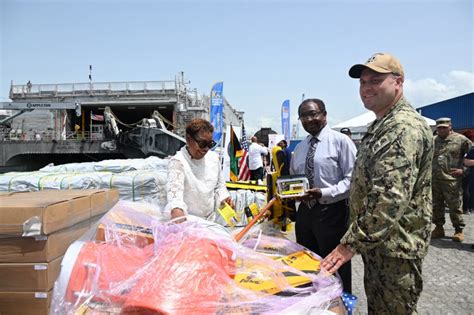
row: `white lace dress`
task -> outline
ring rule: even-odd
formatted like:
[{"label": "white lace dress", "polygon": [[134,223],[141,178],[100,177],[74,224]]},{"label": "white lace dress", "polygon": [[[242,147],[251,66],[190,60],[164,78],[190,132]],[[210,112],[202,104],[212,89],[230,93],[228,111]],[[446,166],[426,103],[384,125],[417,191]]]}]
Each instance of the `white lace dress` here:
[{"label": "white lace dress", "polygon": [[218,155],[214,151],[209,151],[201,160],[192,159],[184,145],[170,160],[167,187],[167,198],[168,202],[164,210],[164,214],[168,216],[173,208],[180,208],[187,214],[191,214],[206,219],[214,221],[217,208],[219,207],[221,202],[230,196],[225,184]]}]

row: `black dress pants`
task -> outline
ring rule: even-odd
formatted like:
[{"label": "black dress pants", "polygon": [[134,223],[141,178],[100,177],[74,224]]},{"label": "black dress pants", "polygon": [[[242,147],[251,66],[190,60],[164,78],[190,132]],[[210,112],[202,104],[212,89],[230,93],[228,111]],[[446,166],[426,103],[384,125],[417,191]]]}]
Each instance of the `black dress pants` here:
[{"label": "black dress pants", "polygon": [[[305,202],[300,203],[296,216],[296,221],[295,232],[297,242],[314,252],[323,258],[327,256],[339,244],[340,240],[347,230],[349,222],[349,208],[346,199],[330,204],[316,204],[310,210]],[[351,293],[351,262],[349,261],[339,268],[338,272],[341,278],[345,292]]]},{"label": "black dress pants", "polygon": [[253,180],[263,180],[263,167],[261,167],[255,170],[250,170],[250,179]]}]

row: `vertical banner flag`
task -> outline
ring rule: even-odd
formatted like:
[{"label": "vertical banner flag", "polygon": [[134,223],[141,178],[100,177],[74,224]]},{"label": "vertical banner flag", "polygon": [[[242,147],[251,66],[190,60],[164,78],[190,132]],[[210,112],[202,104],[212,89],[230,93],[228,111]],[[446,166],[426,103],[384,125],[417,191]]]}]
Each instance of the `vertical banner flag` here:
[{"label": "vertical banner flag", "polygon": [[214,127],[213,140],[220,144],[221,144],[222,133],[223,123],[222,118],[223,120],[223,82],[219,82],[213,85],[211,92],[210,105],[210,122]]},{"label": "vertical banner flag", "polygon": [[230,180],[233,181],[237,181],[239,172],[238,167],[238,158],[241,157],[242,153],[242,149],[239,141],[236,135],[232,126],[231,125],[230,132],[230,140],[228,148],[228,152],[230,159]]},{"label": "vertical banner flag", "polygon": [[282,105],[281,112],[282,132],[282,133],[287,141],[290,139],[290,104],[289,100],[285,100]]},{"label": "vertical banner flag", "polygon": [[239,171],[238,180],[241,181],[248,181],[250,178],[250,171],[247,163],[247,159],[249,147],[248,141],[247,139],[245,129],[243,124],[242,127],[242,134],[241,141],[242,151],[242,155],[239,161]]}]

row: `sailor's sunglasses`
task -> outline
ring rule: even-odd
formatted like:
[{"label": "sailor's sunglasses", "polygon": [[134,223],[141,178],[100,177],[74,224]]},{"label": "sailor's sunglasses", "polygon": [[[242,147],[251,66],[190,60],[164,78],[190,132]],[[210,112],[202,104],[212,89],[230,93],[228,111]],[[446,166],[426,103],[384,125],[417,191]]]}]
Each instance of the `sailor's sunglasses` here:
[{"label": "sailor's sunglasses", "polygon": [[217,144],[218,143],[213,140],[212,140],[209,142],[199,139],[193,136],[191,136],[193,140],[197,143],[200,148],[203,149],[207,148],[210,149],[214,148]]}]

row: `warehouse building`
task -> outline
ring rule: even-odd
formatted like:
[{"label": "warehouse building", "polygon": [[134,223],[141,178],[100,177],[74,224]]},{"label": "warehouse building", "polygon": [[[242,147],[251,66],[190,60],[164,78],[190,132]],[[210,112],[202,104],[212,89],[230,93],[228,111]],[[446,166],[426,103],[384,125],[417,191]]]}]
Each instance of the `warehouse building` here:
[{"label": "warehouse building", "polygon": [[417,108],[417,111],[424,116],[435,120],[441,117],[451,117],[453,128],[456,132],[463,133],[468,130],[474,130],[474,92],[446,100],[429,105]]}]

